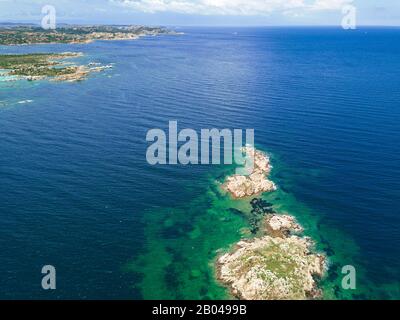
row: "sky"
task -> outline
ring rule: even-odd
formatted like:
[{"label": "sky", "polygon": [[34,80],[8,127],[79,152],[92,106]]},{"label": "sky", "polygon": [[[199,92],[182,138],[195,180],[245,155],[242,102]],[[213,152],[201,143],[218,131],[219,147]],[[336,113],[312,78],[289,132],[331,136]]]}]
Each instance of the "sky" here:
[{"label": "sky", "polygon": [[52,5],[56,8],[57,23],[96,24],[138,24],[172,26],[254,26],[309,25],[313,26],[324,25],[340,25],[343,18],[342,10],[347,5],[353,5],[356,9],[357,25],[373,25],[400,26],[400,0],[0,0],[0,22],[27,22],[40,23],[43,16],[41,12],[43,6]]}]

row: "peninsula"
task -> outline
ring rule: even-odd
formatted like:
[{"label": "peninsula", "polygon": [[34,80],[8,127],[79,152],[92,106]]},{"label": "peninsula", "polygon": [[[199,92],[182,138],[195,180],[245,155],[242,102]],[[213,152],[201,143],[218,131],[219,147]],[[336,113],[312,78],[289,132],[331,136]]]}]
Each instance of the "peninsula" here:
[{"label": "peninsula", "polygon": [[68,82],[84,80],[91,72],[98,72],[110,67],[112,66],[104,66],[96,64],[83,65],[79,65],[68,62],[66,60],[82,56],[82,53],[66,52],[64,53],[50,53],[28,54],[20,54],[0,55],[0,70],[3,70],[1,74],[3,76],[7,76],[11,80],[19,80],[24,79],[30,81],[46,79],[49,79],[53,81],[70,81]]}]

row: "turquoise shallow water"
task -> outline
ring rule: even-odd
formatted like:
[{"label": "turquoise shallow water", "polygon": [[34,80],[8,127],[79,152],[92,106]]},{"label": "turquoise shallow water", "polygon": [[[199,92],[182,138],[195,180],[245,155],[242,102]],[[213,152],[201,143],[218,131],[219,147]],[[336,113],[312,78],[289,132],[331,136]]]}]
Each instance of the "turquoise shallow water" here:
[{"label": "turquoise shallow water", "polygon": [[[96,42],[85,45],[49,45],[14,47],[0,47],[1,53],[83,51],[87,56],[78,59],[84,62],[116,63],[114,69],[96,75],[81,83],[15,82],[0,82],[0,241],[3,245],[0,254],[0,298],[169,298],[213,299],[227,297],[227,291],[215,282],[213,263],[217,250],[228,247],[247,234],[248,222],[243,214],[251,210],[247,201],[234,202],[220,194],[217,183],[230,171],[222,166],[149,166],[146,161],[146,131],[152,128],[167,128],[169,120],[178,120],[179,128],[255,128],[256,145],[271,154],[274,167],[272,177],[279,187],[277,192],[264,195],[278,211],[294,214],[317,242],[318,249],[327,252],[331,265],[330,272],[321,284],[325,288],[326,298],[400,298],[400,214],[397,204],[400,195],[399,90],[398,76],[400,45],[400,29],[361,29],[351,32],[330,28],[264,28],[234,29],[185,29],[186,36],[146,38],[136,41]],[[358,290],[351,292],[340,289],[340,268],[346,264],[355,265],[358,276]],[[57,269],[57,290],[49,293],[40,289],[41,266],[52,263]]]}]

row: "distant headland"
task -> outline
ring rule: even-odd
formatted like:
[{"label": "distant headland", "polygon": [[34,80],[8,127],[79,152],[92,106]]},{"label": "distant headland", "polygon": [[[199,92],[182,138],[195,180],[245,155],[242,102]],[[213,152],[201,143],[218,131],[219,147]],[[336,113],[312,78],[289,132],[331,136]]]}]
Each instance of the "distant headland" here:
[{"label": "distant headland", "polygon": [[78,65],[67,62],[67,59],[75,58],[83,55],[82,53],[68,52],[64,53],[44,53],[34,54],[0,55],[0,69],[5,71],[0,73],[0,76],[7,77],[8,81],[14,81],[24,79],[30,81],[48,79],[52,81],[65,81],[70,82],[83,80],[92,72],[98,72],[112,67],[112,65],[106,65],[104,66],[98,63],[90,63],[87,65]]},{"label": "distant headland", "polygon": [[134,40],[144,36],[154,36],[162,34],[180,34],[176,32],[162,27],[134,26],[136,25],[124,26],[102,25],[89,26],[67,25],[54,29],[50,29],[46,30],[38,26],[17,25],[5,26],[0,26],[0,45],[29,45],[33,44],[76,43],[89,43],[96,40]]}]

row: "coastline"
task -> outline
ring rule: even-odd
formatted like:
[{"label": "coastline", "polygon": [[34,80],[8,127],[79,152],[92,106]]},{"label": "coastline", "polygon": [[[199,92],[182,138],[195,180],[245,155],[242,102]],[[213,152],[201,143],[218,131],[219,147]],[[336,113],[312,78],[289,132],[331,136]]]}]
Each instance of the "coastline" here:
[{"label": "coastline", "polygon": [[4,82],[21,80],[34,81],[43,80],[70,82],[81,81],[86,79],[88,75],[94,72],[100,72],[106,69],[112,68],[112,65],[100,65],[102,64],[92,62],[86,65],[75,64],[66,61],[66,60],[84,56],[82,52],[65,52],[63,53],[29,54],[21,54],[17,55],[13,54],[0,55],[0,66],[1,76],[0,81]]},{"label": "coastline", "polygon": [[[136,40],[146,36],[158,36],[163,34],[170,35],[181,35],[182,33],[167,29],[158,27],[130,26],[119,27],[109,26],[78,26],[66,28],[59,28],[56,33],[54,30],[46,30],[36,27],[17,27],[13,28],[0,28],[0,45],[11,46],[45,45],[58,44],[87,44],[98,40],[111,41]],[[97,63],[95,67],[91,66],[92,62],[87,65],[78,65],[74,64],[68,65],[63,61],[66,59],[82,56],[82,52],[67,52],[63,53],[46,53],[24,54],[0,54],[0,82],[10,82],[22,80],[34,81],[43,80],[47,80],[59,82],[73,82],[85,80],[92,72],[99,72],[113,67],[110,65],[103,66]],[[8,62],[9,59],[13,59],[12,63]]]}]

